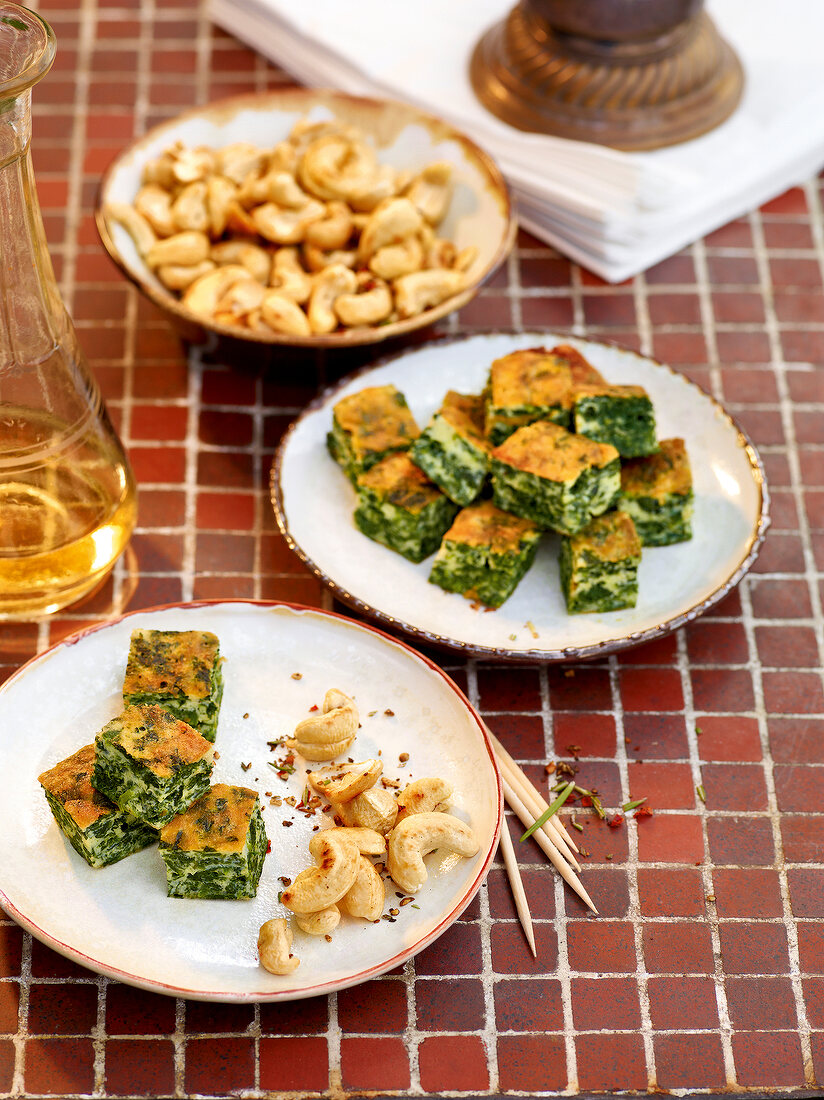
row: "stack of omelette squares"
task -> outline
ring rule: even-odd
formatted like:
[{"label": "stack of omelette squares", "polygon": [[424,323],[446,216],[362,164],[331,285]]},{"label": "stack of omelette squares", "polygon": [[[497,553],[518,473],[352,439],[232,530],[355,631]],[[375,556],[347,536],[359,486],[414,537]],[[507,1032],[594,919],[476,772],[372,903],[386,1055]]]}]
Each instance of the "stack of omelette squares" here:
[{"label": "stack of omelette squares", "polygon": [[358,498],[353,520],[362,533],[417,563],[434,554],[429,581],[492,609],[502,606],[531,566],[545,531],[558,534],[560,583],[569,613],[608,612],[636,606],[642,547],[663,546],[690,538],[693,495],[690,465],[683,438],[658,439],[654,405],[642,386],[610,384],[573,346],[519,349],[492,362],[483,393],[449,393],[422,431],[416,423],[403,394],[390,384],[365,388],[335,403],[327,448],[353,484]]},{"label": "stack of omelette squares", "polygon": [[208,631],[132,630],[123,688],[124,709],[98,732],[94,740],[38,777],[59,829],[91,867],[102,868],[157,842],[166,870],[168,896],[191,898],[254,898],[268,845],[257,793],[251,789],[210,781],[214,764],[214,746],[223,691],[222,661],[218,638]]}]

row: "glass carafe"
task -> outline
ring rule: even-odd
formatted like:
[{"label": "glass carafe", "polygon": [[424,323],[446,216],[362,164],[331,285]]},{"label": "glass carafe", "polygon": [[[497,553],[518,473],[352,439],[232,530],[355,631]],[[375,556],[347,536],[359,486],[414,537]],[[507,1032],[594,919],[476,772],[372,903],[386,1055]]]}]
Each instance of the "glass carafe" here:
[{"label": "glass carafe", "polygon": [[48,253],[30,160],[31,88],[50,68],[56,51],[52,30],[36,13],[0,0],[0,620],[47,615],[83,597],[104,579],[130,539],[136,516],[135,486],[129,463],[77,342],[76,333],[60,295]]}]

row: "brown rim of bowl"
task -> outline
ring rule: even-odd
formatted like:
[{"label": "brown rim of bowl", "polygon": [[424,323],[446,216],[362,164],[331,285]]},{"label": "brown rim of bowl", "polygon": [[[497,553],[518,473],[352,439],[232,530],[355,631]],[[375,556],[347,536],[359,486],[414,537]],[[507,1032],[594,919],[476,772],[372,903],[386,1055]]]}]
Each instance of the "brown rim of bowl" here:
[{"label": "brown rim of bowl", "polygon": [[[463,642],[434,633],[391,616],[344,589],[324,573],[302,549],[291,535],[283,506],[280,479],[283,454],[297,426],[304,418],[324,406],[335,393],[359,377],[410,353],[410,349],[402,349],[348,374],[313,399],[288,427],[277,448],[270,469],[270,499],[278,527],[290,549],[330,591],[332,595],[353,610],[379,622],[384,628],[393,629],[426,644],[459,652],[468,657],[492,658],[504,662],[556,663],[597,659],[660,638],[695,620],[719,602],[737,586],[755,562],[772,521],[769,513],[770,499],[765,470],[759,453],[747,434],[717,400],[685,375],[651,356],[643,355],[612,340],[593,339],[569,332],[568,336],[596,345],[614,348],[662,368],[692,386],[705,396],[736,433],[738,444],[745,453],[758,491],[759,503],[757,522],[748,539],[746,551],[729,577],[697,604],[655,626],[622,637],[584,646],[551,650],[531,649],[518,651]],[[464,335],[447,335],[436,337],[411,350],[418,351],[430,346],[456,343],[478,336],[550,334],[562,335],[554,330],[497,328],[477,331]]]},{"label": "brown rim of bowl", "polygon": [[[97,231],[106,252],[124,275],[158,307],[191,326],[232,338],[261,344],[320,349],[362,346],[405,335],[435,322],[466,305],[504,261],[514,245],[517,228],[509,186],[494,159],[469,137],[438,117],[397,100],[355,96],[329,89],[310,89],[289,85],[281,89],[258,93],[249,93],[217,100],[197,108],[191,108],[154,127],[128,144],[103,173],[97,188],[94,215]],[[471,286],[436,306],[411,318],[379,326],[306,337],[274,333],[270,335],[244,331],[238,327],[212,322],[184,308],[178,299],[146,281],[126,263],[115,243],[102,211],[103,197],[111,177],[120,161],[163,132],[189,118],[200,116],[207,112],[241,108],[243,104],[287,98],[340,102],[379,107],[385,104],[407,111],[430,129],[436,129],[462,146],[485,173],[488,181],[500,199],[505,231],[495,252],[482,274]]]}]

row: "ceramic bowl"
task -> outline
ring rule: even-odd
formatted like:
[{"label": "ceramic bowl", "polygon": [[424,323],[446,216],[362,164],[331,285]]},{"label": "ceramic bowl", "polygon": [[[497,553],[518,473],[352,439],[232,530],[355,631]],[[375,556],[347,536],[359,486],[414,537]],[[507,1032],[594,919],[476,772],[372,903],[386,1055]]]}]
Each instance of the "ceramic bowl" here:
[{"label": "ceramic bowl", "polygon": [[[206,330],[254,342],[324,349],[369,344],[404,335],[431,324],[468,303],[511,250],[516,227],[507,186],[495,162],[469,138],[441,120],[402,103],[353,97],[338,92],[292,88],[234,97],[188,111],[156,127],[127,147],[110,166],[101,182],[95,214],[98,231],[106,250],[125,275],[192,338]],[[166,289],[142,259],[127,231],[104,213],[109,202],[133,203],[139,188],[144,165],[178,141],[187,146],[221,147],[241,140],[268,148],[285,139],[296,122],[305,118],[318,121],[333,118],[358,127],[375,146],[378,161],[413,173],[432,161],[449,161],[455,186],[447,215],[436,232],[454,243],[458,249],[474,245],[478,253],[468,272],[468,287],[447,300],[411,318],[320,335],[302,336],[255,332],[236,326],[207,321],[184,307],[176,294]]]}]

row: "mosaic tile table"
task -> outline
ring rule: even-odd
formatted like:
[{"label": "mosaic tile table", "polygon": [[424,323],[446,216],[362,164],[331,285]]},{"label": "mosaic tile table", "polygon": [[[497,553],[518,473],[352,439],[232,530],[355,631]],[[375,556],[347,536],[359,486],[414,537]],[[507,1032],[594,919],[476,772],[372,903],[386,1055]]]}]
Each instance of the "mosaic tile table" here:
[{"label": "mosaic tile table", "polygon": [[[591,918],[531,845],[517,848],[536,926],[538,959],[527,953],[500,860],[473,905],[443,937],[399,971],[335,996],[283,1005],[237,1006],[177,1001],[98,978],[33,941],[8,919],[0,919],[0,1095],[266,1096],[595,1094],[655,1091],[813,1094],[824,1081],[824,815],[819,804],[824,756],[822,573],[824,568],[824,224],[819,183],[813,179],[622,286],[607,286],[523,234],[510,261],[474,302],[437,331],[468,334],[482,327],[546,327],[618,341],[670,363],[724,402],[761,449],[771,483],[773,526],[753,574],[714,611],[678,634],[600,663],[574,667],[499,666],[435,654],[534,778],[545,783],[544,763],[577,757],[580,781],[598,787],[608,805],[647,795],[655,816],[612,830],[583,813],[584,879],[602,914]],[[368,359],[188,350],[115,270],[99,246],[91,215],[99,174],[133,134],[193,103],[280,83],[284,76],[209,24],[196,2],[56,0],[41,7],[56,29],[60,49],[54,71],[35,91],[34,157],[52,252],[81,337],[127,445],[140,483],[140,519],[131,551],[103,593],[54,622],[0,627],[2,676],[57,638],[120,611],[197,597],[252,596],[330,607],[328,597],[276,534],[266,489],[269,463],[281,432],[318,387]]]}]

